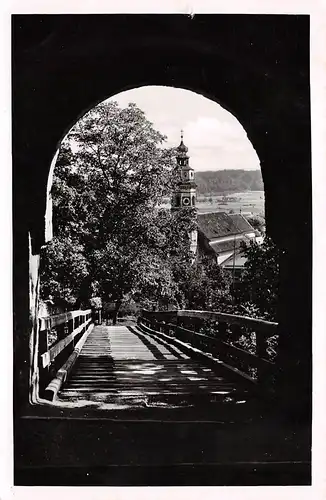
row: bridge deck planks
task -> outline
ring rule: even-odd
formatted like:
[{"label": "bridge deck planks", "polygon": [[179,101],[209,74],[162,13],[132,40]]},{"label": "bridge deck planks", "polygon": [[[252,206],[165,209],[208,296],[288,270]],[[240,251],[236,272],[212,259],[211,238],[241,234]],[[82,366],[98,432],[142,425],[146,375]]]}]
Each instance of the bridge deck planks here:
[{"label": "bridge deck planks", "polygon": [[148,398],[154,401],[179,403],[184,405],[212,401],[219,401],[236,397],[237,389],[235,383],[225,379],[222,374],[198,361],[194,360],[176,347],[152,338],[150,334],[145,334],[136,327],[112,326],[96,326],[85,343],[72,372],[68,380],[59,394],[59,401],[80,402],[84,400],[96,402],[115,403],[130,403],[130,400],[148,402]]}]

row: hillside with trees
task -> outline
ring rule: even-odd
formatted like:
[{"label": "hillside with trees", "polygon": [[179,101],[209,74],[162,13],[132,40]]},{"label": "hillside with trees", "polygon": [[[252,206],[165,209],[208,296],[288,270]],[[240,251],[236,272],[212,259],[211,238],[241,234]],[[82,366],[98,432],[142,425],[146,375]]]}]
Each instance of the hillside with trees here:
[{"label": "hillside with trees", "polygon": [[264,191],[264,187],[261,172],[260,170],[254,170],[250,171],[246,170],[220,170],[216,171],[200,171],[196,172],[197,195],[211,195],[229,192],[260,191]]}]

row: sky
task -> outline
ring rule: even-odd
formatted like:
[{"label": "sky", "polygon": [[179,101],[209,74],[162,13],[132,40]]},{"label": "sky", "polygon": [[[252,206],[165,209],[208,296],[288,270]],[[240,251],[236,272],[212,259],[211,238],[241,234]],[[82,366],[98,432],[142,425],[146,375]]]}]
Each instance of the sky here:
[{"label": "sky", "polygon": [[213,101],[191,91],[177,88],[158,86],[147,86],[129,90],[113,96],[109,100],[117,101],[120,107],[126,107],[130,102],[134,102],[139,108],[143,110],[156,129],[167,136],[167,146],[176,147],[180,142],[180,130],[184,130],[184,142],[188,146],[191,166],[198,171],[212,170],[239,169],[251,170],[260,169],[259,159],[240,122],[229,112]]}]

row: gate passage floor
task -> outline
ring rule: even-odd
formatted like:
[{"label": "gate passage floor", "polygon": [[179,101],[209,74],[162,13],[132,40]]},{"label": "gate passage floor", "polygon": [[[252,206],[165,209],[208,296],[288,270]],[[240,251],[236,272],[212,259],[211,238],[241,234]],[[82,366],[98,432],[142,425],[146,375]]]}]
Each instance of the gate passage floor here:
[{"label": "gate passage floor", "polygon": [[29,414],[19,421],[15,433],[16,451],[16,484],[39,485],[143,485],[185,485],[185,473],[193,485],[207,484],[216,485],[237,484],[269,484],[270,477],[273,484],[292,484],[288,479],[294,470],[300,484],[309,484],[310,430],[298,423],[286,422],[283,416],[264,409],[259,400],[224,377],[229,375],[218,364],[209,366],[189,357],[187,349],[183,352],[151,333],[144,334],[140,327],[112,327],[96,326],[89,335],[66,383],[54,402],[45,401],[40,405],[32,405]]},{"label": "gate passage floor", "polygon": [[154,335],[146,334],[136,327],[116,326],[96,326],[88,337],[76,362],[70,377],[59,393],[58,403],[68,402],[77,406],[89,404],[104,408],[108,405],[137,406],[158,406],[181,407],[207,404],[208,403],[233,401],[241,398],[234,383],[225,379],[221,373],[191,358],[185,353]]}]

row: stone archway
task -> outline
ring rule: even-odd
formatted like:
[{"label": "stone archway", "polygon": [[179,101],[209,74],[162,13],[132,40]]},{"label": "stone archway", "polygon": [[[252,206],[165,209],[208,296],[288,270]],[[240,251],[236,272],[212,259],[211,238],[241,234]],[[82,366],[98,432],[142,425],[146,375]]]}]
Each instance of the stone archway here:
[{"label": "stone archway", "polygon": [[102,100],[129,88],[154,84],[176,86],[194,91],[219,103],[235,115],[245,129],[260,159],[265,189],[267,231],[283,249],[280,280],[281,296],[282,371],[280,380],[284,391],[284,399],[289,405],[306,412],[310,410],[311,382],[311,178],[309,75],[309,20],[307,16],[285,16],[197,15],[194,19],[181,15],[136,15],[92,16],[75,15],[69,16],[13,16],[13,160],[14,184],[14,289],[16,392],[18,405],[27,400],[29,380],[33,376],[29,367],[31,335],[35,332],[35,304],[37,300],[38,254],[46,240],[45,223],[48,178],[51,162],[60,141],[75,121],[89,109]]}]

